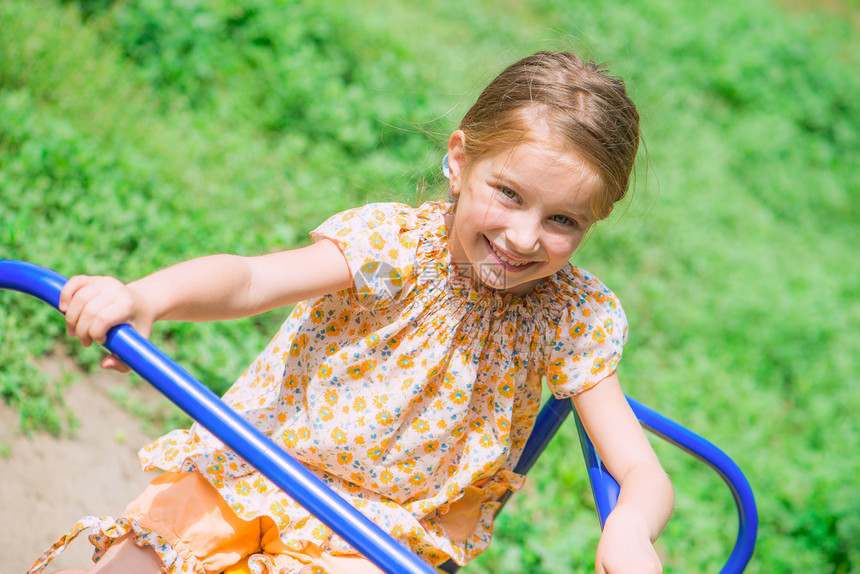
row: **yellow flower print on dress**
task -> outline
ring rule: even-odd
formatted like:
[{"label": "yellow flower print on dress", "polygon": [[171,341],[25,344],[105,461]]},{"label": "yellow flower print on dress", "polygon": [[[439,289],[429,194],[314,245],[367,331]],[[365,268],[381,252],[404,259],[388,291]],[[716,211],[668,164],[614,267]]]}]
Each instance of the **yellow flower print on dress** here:
[{"label": "yellow flower print on dress", "polygon": [[351,463],[354,457],[350,452],[346,452],[338,454],[337,459],[338,463],[342,465],[347,465]]},{"label": "yellow flower print on dress", "polygon": [[567,369],[567,362],[563,359],[558,359],[550,363],[547,375],[548,383],[559,386],[563,386],[567,384],[568,380]]},{"label": "yellow flower print on dress", "polygon": [[374,395],[373,400],[374,406],[379,409],[383,408],[388,402],[390,397],[387,395]]},{"label": "yellow flower print on dress", "polygon": [[381,340],[378,334],[374,333],[371,333],[364,338],[363,343],[368,347],[372,347],[380,343]]},{"label": "yellow flower print on dress", "polygon": [[385,244],[382,236],[379,232],[375,232],[370,235],[369,241],[371,245],[374,249],[381,250]]},{"label": "yellow flower print on dress", "polygon": [[251,491],[251,487],[250,483],[246,480],[241,480],[236,483],[235,488],[235,492],[240,495],[248,495]]},{"label": "yellow flower print on dress", "polygon": [[598,358],[594,363],[594,365],[590,371],[593,374],[598,374],[605,370],[607,365],[606,361],[602,358]]},{"label": "yellow flower print on dress", "polygon": [[571,337],[575,338],[584,335],[587,331],[587,326],[584,322],[576,321],[572,326],[569,331]]},{"label": "yellow flower print on dress", "polygon": [[282,435],[282,440],[285,445],[290,448],[296,447],[299,441],[299,435],[297,431],[293,429],[287,429]]},{"label": "yellow flower print on dress", "polygon": [[316,376],[322,379],[327,380],[332,375],[333,371],[330,365],[324,363],[320,365]]},{"label": "yellow flower print on dress", "polygon": [[294,339],[290,347],[290,353],[289,351],[291,357],[298,357],[307,345],[308,339],[307,335],[302,335]]},{"label": "yellow flower print on dress", "polygon": [[343,445],[347,444],[348,440],[348,436],[343,430],[337,427],[331,432],[331,437],[336,445]]},{"label": "yellow flower print on dress", "polygon": [[411,428],[420,434],[425,434],[430,430],[430,426],[426,420],[419,418],[415,418],[411,424]]},{"label": "yellow flower print on dress", "polygon": [[317,540],[324,540],[327,529],[324,525],[320,524],[314,528],[311,535]]},{"label": "yellow flower print on dress", "polygon": [[382,455],[382,448],[379,446],[375,446],[368,449],[367,454],[368,458],[375,461]]},{"label": "yellow flower print on dress", "polygon": [[346,369],[346,374],[353,379],[358,380],[362,378],[362,370],[361,365],[352,365]]},{"label": "yellow flower print on dress", "polygon": [[259,493],[263,493],[267,492],[268,488],[267,484],[265,479],[261,475],[254,478],[253,486],[254,490]]},{"label": "yellow flower print on dress", "polygon": [[327,406],[324,406],[319,409],[318,414],[320,420],[325,421],[329,421],[334,418],[334,414],[331,408]]},{"label": "yellow flower print on dress", "polygon": [[449,394],[449,400],[455,404],[463,404],[468,400],[469,396],[467,392],[463,390],[459,390],[454,391]]}]

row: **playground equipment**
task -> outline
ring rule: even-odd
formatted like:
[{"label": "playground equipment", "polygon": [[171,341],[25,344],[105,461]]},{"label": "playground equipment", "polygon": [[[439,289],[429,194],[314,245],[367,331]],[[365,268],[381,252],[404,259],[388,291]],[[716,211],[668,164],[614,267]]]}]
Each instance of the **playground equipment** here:
[{"label": "playground equipment", "polygon": [[[319,479],[287,454],[253,426],[225,405],[220,398],[128,325],[121,325],[110,330],[104,346],[198,422],[385,572],[389,574],[434,574],[434,570],[332,491]],[[751,487],[737,465],[723,452],[701,437],[628,397],[628,402],[642,425],[651,432],[688,452],[713,468],[727,484],[734,498],[738,512],[739,525],[736,543],[721,574],[742,573],[752,556],[757,532],[757,512]],[[67,279],[52,271],[27,262],[0,259],[0,288],[24,292],[57,308],[60,292]],[[572,409],[571,401],[552,398],[542,409],[516,469],[517,473],[526,474]],[[617,503],[619,488],[600,460],[578,418],[574,414],[601,525]],[[450,561],[439,568],[445,572],[456,572],[457,565]]]}]

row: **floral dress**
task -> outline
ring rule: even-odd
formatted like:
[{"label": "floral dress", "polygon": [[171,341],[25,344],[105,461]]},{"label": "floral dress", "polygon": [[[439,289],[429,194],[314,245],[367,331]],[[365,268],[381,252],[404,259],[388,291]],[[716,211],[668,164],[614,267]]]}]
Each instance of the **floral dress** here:
[{"label": "floral dress", "polygon": [[[504,491],[519,489],[524,477],[513,472],[539,411],[543,379],[556,398],[569,397],[596,384],[615,370],[627,335],[627,322],[617,298],[591,274],[569,265],[539,283],[531,295],[517,296],[478,287],[456,273],[447,248],[446,216],[453,207],[445,202],[428,202],[418,208],[393,203],[369,205],[334,215],[311,233],[314,240],[331,239],[341,248],[355,279],[350,289],[298,304],[272,341],[224,396],[225,401],[368,517],[432,565],[452,558],[461,565],[480,554],[490,543],[494,515]],[[278,525],[283,542],[297,550],[312,542],[331,554],[351,554],[355,550],[196,423],[188,430],[175,430],[140,450],[144,470],[198,471],[213,485],[241,519],[269,516]]]}]

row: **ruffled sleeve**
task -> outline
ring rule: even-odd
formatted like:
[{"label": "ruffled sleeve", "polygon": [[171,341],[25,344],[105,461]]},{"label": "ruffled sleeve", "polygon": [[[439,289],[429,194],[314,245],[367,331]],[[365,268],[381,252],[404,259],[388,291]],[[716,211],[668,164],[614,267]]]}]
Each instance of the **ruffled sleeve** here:
[{"label": "ruffled sleeve", "polygon": [[376,203],[349,210],[333,215],[310,233],[311,237],[315,242],[325,238],[334,241],[344,255],[353,277],[355,302],[364,307],[371,308],[387,306],[405,296],[413,274],[417,241],[411,207],[398,203]]},{"label": "ruffled sleeve", "polygon": [[579,268],[571,268],[559,281],[561,309],[554,329],[547,330],[553,337],[547,346],[549,350],[545,371],[548,387],[556,398],[565,398],[577,394],[593,386],[613,372],[620,361],[628,330],[627,320],[621,305],[616,296],[594,276]]}]

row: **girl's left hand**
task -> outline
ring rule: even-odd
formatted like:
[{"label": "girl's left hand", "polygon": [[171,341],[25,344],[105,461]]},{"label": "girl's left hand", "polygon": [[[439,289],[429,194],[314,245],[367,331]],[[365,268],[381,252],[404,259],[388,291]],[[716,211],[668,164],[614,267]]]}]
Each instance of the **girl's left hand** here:
[{"label": "girl's left hand", "polygon": [[619,506],[610,515],[606,521],[597,549],[595,570],[596,574],[659,574],[663,572],[661,562],[650,539],[648,526],[643,520],[637,520],[635,516],[626,514],[623,507]]}]

